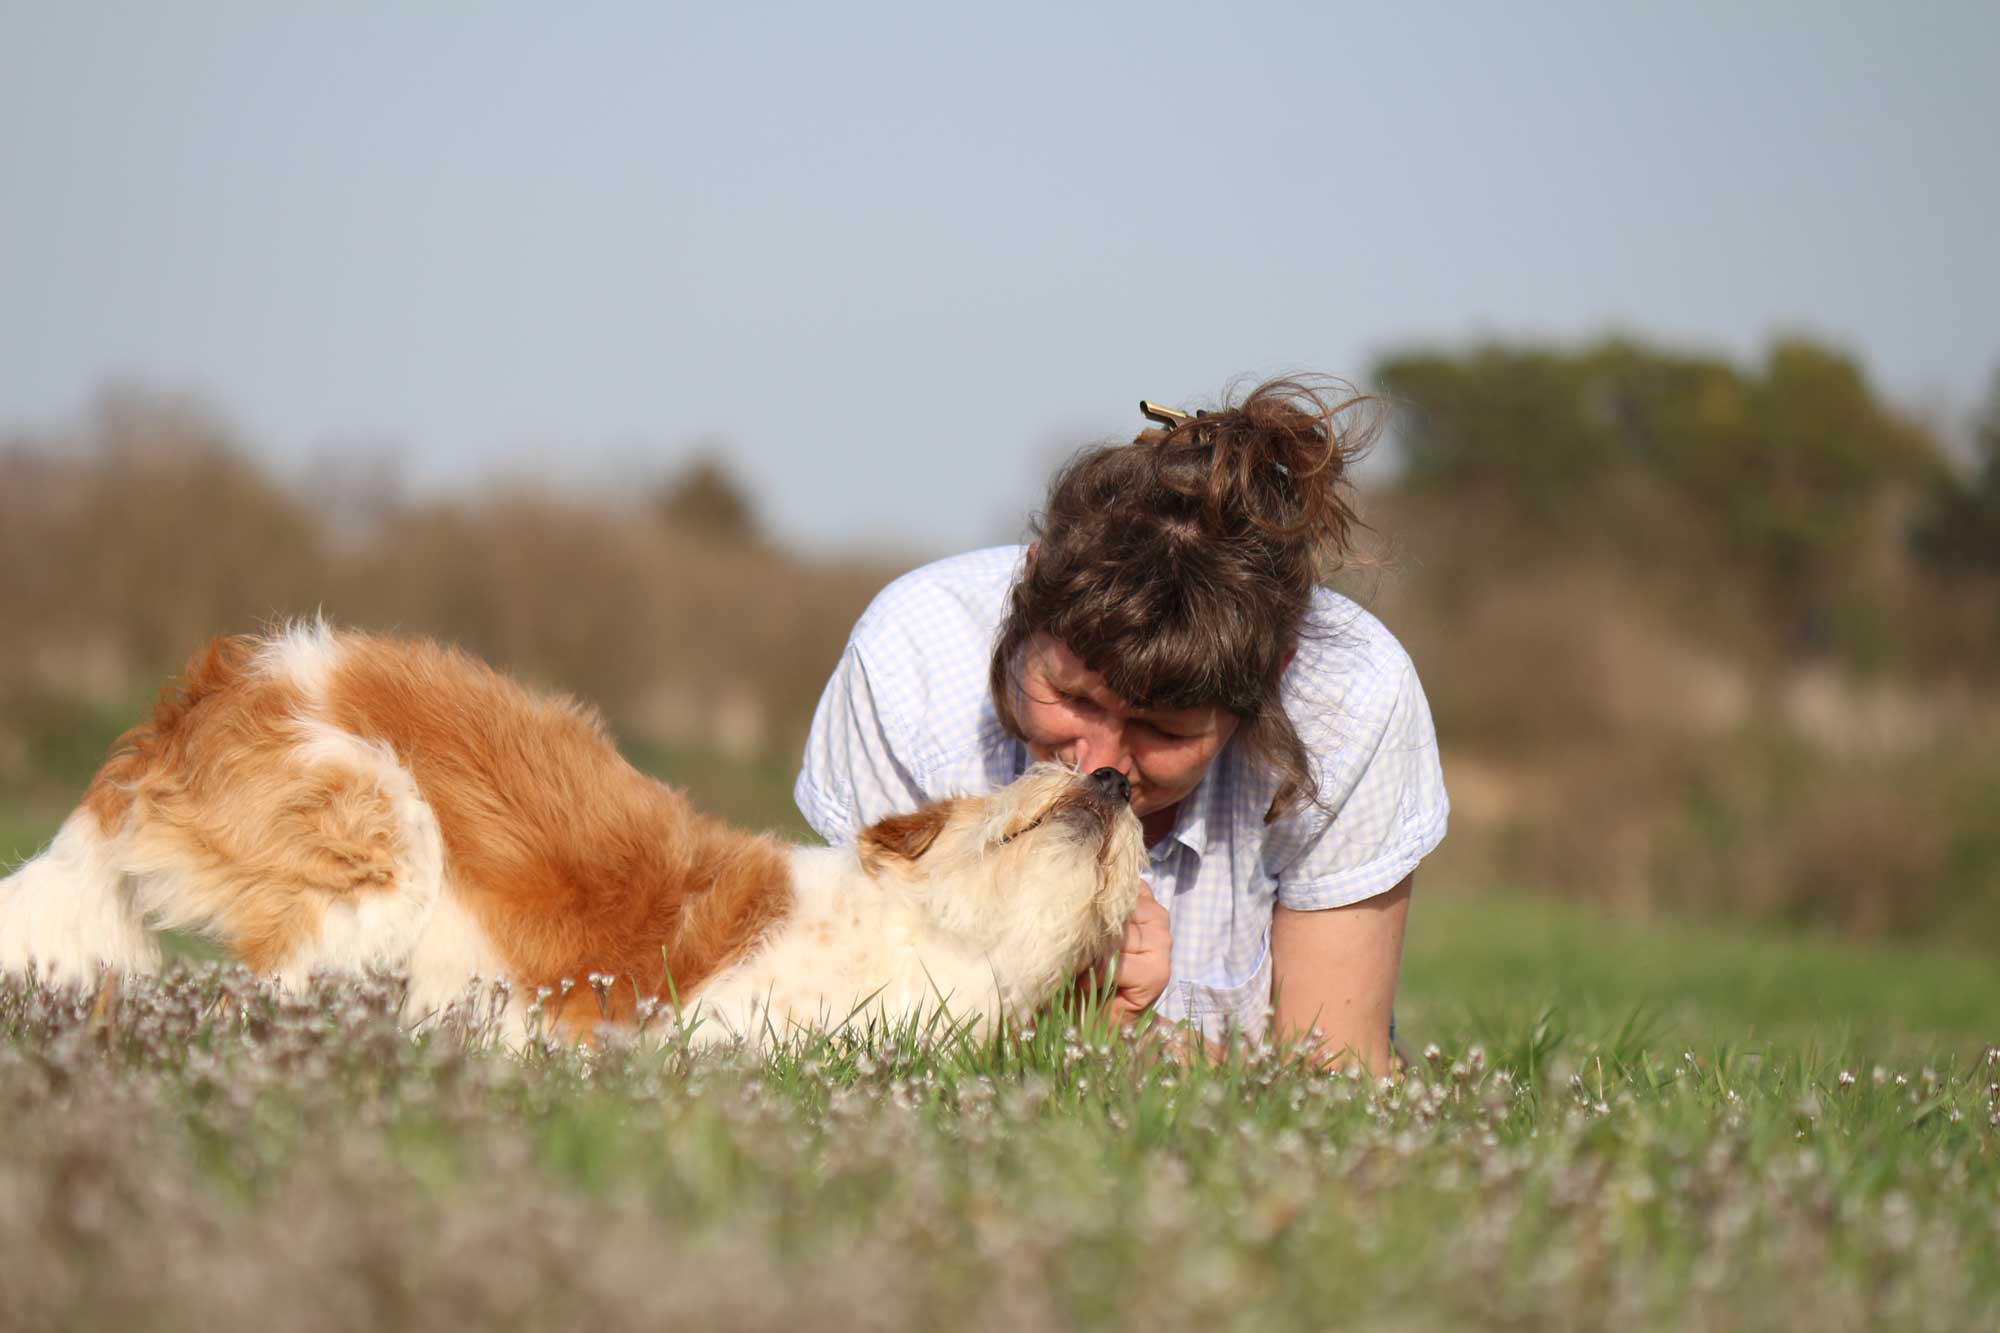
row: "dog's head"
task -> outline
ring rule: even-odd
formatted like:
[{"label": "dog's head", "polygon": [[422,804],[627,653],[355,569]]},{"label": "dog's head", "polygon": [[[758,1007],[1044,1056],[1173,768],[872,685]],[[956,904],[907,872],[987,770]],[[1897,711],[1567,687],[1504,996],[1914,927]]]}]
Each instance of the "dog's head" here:
[{"label": "dog's head", "polygon": [[990,950],[997,966],[1019,974],[1001,979],[1037,992],[1034,999],[1113,950],[1138,897],[1145,858],[1143,836],[1124,779],[1114,769],[1085,774],[1044,762],[1002,790],[980,797],[952,798],[870,825],[856,841],[861,863],[871,875],[895,877],[919,889],[937,924]]}]

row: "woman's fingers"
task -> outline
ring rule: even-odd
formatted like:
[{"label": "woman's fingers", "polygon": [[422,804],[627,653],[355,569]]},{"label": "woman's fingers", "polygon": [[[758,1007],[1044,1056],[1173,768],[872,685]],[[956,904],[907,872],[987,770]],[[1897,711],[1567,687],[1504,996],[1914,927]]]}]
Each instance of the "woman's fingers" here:
[{"label": "woman's fingers", "polygon": [[1115,977],[1118,998],[1135,1010],[1143,1010],[1157,1000],[1167,984],[1170,968],[1171,936],[1168,913],[1143,885],[1138,901],[1126,922]]}]

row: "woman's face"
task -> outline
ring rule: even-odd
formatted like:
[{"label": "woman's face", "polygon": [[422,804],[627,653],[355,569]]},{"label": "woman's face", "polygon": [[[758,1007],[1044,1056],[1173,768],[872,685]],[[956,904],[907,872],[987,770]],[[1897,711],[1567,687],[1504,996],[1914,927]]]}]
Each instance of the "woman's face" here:
[{"label": "woman's face", "polygon": [[1132,810],[1141,817],[1171,806],[1190,793],[1238,727],[1238,717],[1216,706],[1169,710],[1133,708],[1107,688],[1100,674],[1092,671],[1061,642],[1044,632],[1028,639],[1020,656],[1020,698],[1015,714],[1033,758],[1067,763],[1086,773],[1109,766],[1124,774],[1132,786]]}]

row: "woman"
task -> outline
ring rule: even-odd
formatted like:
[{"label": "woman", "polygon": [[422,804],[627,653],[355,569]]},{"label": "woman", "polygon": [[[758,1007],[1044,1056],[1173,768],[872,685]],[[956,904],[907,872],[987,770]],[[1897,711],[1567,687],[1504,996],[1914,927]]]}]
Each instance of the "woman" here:
[{"label": "woman", "polygon": [[1448,810],[1427,703],[1407,655],[1375,618],[1319,581],[1353,554],[1348,469],[1367,441],[1347,420],[1372,405],[1299,380],[1262,384],[1237,403],[1192,416],[1141,405],[1163,428],[1078,455],[1054,477],[1030,547],[978,551],[920,568],[885,588],[861,618],[819,704],[795,793],[801,811],[828,842],[844,842],[877,817],[955,792],[992,790],[1037,759],[1124,773],[1150,849],[1149,890],[1128,924],[1115,974],[1113,1017],[1125,1022],[1149,1009],[1218,1037],[1228,1029],[1289,1040],[1315,1031],[1323,1059],[1355,1058],[1376,1072],[1389,1068],[1393,999],[1415,866],[1443,838]]}]

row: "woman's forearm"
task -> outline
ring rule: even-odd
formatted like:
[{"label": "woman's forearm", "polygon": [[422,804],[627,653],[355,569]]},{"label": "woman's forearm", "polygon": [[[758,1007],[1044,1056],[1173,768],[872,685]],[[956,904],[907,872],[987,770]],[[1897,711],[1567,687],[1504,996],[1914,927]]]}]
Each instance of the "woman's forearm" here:
[{"label": "woman's forearm", "polygon": [[1374,897],[1344,907],[1315,911],[1275,908],[1271,939],[1274,986],[1273,1037],[1281,1041],[1314,1038],[1322,1061],[1334,1065],[1357,1059],[1372,1075],[1391,1072],[1391,1050],[1389,1033],[1413,877],[1407,876],[1393,888]]}]

